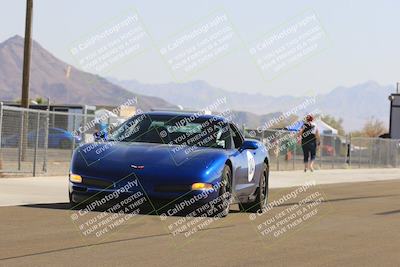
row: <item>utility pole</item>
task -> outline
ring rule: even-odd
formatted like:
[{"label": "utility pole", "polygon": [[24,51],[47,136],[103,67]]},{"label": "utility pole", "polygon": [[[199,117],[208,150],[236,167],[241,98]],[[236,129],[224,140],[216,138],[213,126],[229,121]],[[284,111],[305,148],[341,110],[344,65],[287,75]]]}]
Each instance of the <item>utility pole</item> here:
[{"label": "utility pole", "polygon": [[33,4],[33,0],[27,0],[26,11],[25,31],[24,48],[23,70],[22,83],[21,107],[25,108],[29,108],[29,87],[30,71],[31,53],[32,41],[31,37],[32,27],[32,16]]},{"label": "utility pole", "polygon": [[399,124],[400,116],[400,82],[397,82],[396,87],[396,93],[392,93],[389,97],[390,105],[390,109],[389,130],[389,137],[393,139],[399,139],[400,137],[400,122]]},{"label": "utility pole", "polygon": [[[32,31],[32,20],[33,0],[26,0],[26,16],[25,27],[24,50],[23,68],[22,77],[22,88],[21,103],[21,107],[25,108],[29,108],[29,94],[30,72],[31,55],[32,41],[31,35]],[[29,113],[24,111],[22,115],[21,119],[23,119],[20,140],[20,158],[22,161],[26,159],[27,137],[29,123],[28,114]]]}]

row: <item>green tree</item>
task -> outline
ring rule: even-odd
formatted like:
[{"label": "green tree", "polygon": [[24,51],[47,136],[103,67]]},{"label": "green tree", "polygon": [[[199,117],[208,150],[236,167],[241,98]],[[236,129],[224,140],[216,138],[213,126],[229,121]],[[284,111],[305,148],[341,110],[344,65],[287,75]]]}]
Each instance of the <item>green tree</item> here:
[{"label": "green tree", "polygon": [[352,137],[365,137],[364,133],[362,131],[358,130],[356,131],[352,131],[351,134]]},{"label": "green tree", "polygon": [[361,132],[362,132],[363,135],[367,137],[378,137],[383,134],[387,132],[387,130],[383,122],[375,118],[370,118],[365,124]]},{"label": "green tree", "polygon": [[47,104],[47,99],[45,99],[41,97],[37,97],[35,100],[36,103],[41,104]]},{"label": "green tree", "polygon": [[[29,103],[33,103],[31,102],[34,101],[38,104],[47,104],[48,100],[41,97],[36,97],[34,100],[30,99],[29,98]],[[21,99],[17,99],[13,101],[16,103],[17,104],[21,104]]]}]

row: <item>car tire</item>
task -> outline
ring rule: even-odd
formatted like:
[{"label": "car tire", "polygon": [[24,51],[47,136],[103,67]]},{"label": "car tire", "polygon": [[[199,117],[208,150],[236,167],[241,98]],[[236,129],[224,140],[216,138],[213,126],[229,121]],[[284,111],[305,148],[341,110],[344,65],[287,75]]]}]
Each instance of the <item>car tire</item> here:
[{"label": "car tire", "polygon": [[225,165],[222,173],[221,184],[218,195],[219,199],[214,207],[213,217],[226,217],[229,213],[230,205],[232,198],[232,190],[231,186],[232,178],[232,173],[231,169],[229,165]]},{"label": "car tire", "polygon": [[265,208],[267,204],[268,199],[269,183],[269,167],[265,162],[263,165],[263,170],[260,177],[259,186],[257,190],[257,196],[255,201],[246,203],[241,203],[240,205],[241,211],[252,212],[256,212]]},{"label": "car tire", "polygon": [[69,198],[70,210],[78,210],[82,208],[81,205],[81,203],[75,202],[72,200],[72,193],[69,193]]},{"label": "car tire", "polygon": [[77,204],[78,203],[75,203],[72,199],[72,195],[73,194],[69,193],[69,199],[70,209],[72,210],[76,208]]}]

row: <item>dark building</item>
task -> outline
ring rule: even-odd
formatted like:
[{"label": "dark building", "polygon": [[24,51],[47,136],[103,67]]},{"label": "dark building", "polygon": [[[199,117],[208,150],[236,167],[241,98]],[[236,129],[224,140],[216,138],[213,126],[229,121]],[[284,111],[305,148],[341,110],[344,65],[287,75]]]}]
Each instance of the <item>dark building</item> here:
[{"label": "dark building", "polygon": [[397,92],[390,95],[389,97],[390,103],[391,101],[390,115],[389,134],[390,138],[395,139],[400,139],[400,95],[399,91],[400,83],[397,83]]}]

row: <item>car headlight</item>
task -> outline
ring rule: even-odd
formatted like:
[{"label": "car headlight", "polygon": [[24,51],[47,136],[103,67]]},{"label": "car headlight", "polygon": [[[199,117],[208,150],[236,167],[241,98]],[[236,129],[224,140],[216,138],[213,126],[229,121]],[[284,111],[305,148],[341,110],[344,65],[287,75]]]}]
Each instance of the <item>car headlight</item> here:
[{"label": "car headlight", "polygon": [[71,182],[78,183],[82,183],[82,177],[80,175],[74,174],[71,173],[69,178]]},{"label": "car headlight", "polygon": [[193,184],[192,185],[192,190],[212,190],[213,188],[212,184],[204,183],[195,183]]}]

